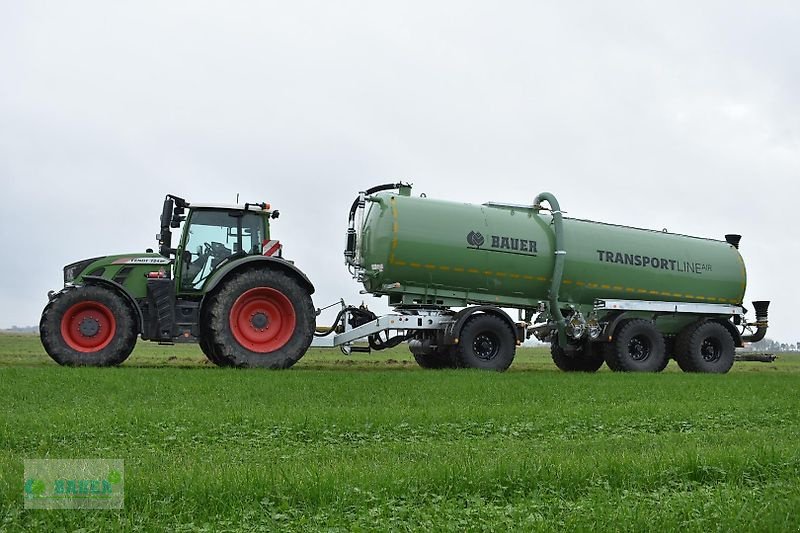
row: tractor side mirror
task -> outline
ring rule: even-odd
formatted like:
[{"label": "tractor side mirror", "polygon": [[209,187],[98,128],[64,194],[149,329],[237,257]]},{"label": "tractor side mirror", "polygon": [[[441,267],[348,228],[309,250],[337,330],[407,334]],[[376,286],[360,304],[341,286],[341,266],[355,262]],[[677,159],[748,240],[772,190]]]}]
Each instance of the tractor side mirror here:
[{"label": "tractor side mirror", "polygon": [[180,205],[176,205],[173,211],[173,214],[170,223],[170,228],[179,228],[181,223],[187,218],[183,215],[185,211],[184,207]]}]

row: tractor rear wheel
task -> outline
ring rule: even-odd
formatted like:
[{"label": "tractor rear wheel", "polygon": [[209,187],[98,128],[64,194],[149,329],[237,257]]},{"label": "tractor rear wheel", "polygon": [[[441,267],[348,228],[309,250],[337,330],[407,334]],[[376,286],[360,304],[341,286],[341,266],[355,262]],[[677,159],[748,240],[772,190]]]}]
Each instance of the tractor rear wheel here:
[{"label": "tractor rear wheel", "polygon": [[209,361],[220,367],[228,367],[233,366],[231,361],[217,354],[212,343],[204,336],[199,339],[199,345],[202,351]]},{"label": "tractor rear wheel", "polygon": [[604,361],[603,353],[601,345],[586,342],[576,347],[569,353],[555,341],[551,345],[551,357],[558,368],[563,371],[570,372],[596,372],[603,365]]},{"label": "tractor rear wheel", "polygon": [[208,360],[217,366],[222,367],[229,367],[234,366],[232,361],[220,355],[217,351],[212,341],[212,336],[209,328],[211,321],[210,313],[208,311],[208,304],[201,309],[199,326],[200,330],[199,345],[201,350]]},{"label": "tractor rear wheel", "polygon": [[45,307],[40,322],[40,336],[42,344],[50,357],[61,365],[82,366],[112,366],[119,365],[128,358],[136,343],[137,330],[134,312],[123,298],[108,288],[97,286],[80,286],[57,294]]},{"label": "tractor rear wheel", "polygon": [[667,359],[664,337],[656,328],[652,321],[643,319],[630,319],[622,322],[615,332],[613,341],[607,344],[605,348],[605,360],[608,366],[614,371],[635,372],[660,372],[665,368]]},{"label": "tractor rear wheel", "polygon": [[729,331],[719,322],[707,321],[689,325],[678,335],[675,345],[675,357],[681,369],[686,372],[727,373],[733,365],[735,354],[735,343]]},{"label": "tractor rear wheel", "polygon": [[516,337],[514,332],[504,320],[497,316],[486,314],[476,314],[465,323],[459,335],[459,342],[455,350],[456,359],[462,367],[487,370],[504,371],[510,366],[514,359],[516,347]]},{"label": "tractor rear wheel", "polygon": [[208,323],[203,325],[207,332],[209,350],[206,354],[211,354],[226,364],[241,367],[257,367],[279,369],[289,368],[304,355],[311,343],[315,326],[315,313],[309,292],[294,278],[282,272],[263,268],[250,270],[235,274],[224,282],[208,303]]}]

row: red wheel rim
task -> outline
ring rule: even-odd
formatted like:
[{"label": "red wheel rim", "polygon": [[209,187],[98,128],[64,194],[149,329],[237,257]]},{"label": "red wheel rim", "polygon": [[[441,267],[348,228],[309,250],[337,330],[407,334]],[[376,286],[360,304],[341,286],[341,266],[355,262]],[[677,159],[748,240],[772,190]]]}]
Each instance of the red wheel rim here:
[{"label": "red wheel rim", "polygon": [[84,301],[72,305],[63,315],[60,326],[62,337],[67,345],[72,349],[79,352],[88,353],[97,352],[108,346],[114,337],[116,330],[116,320],[111,310],[103,304],[96,301]]},{"label": "red wheel rim", "polygon": [[264,287],[259,287],[248,290],[237,298],[232,307],[230,314],[230,326],[234,339],[242,346],[254,352],[267,353],[280,349],[289,341],[295,331],[296,319],[294,308],[290,300],[281,292],[275,289]]}]

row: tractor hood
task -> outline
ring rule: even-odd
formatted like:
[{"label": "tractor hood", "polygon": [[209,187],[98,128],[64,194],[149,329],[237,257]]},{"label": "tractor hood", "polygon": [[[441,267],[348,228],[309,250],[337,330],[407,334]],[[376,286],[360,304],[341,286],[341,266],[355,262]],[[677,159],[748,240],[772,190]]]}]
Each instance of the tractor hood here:
[{"label": "tractor hood", "polygon": [[69,264],[64,267],[64,284],[81,285],[85,276],[100,277],[111,280],[126,287],[132,294],[138,294],[144,290],[146,275],[151,272],[163,270],[165,274],[169,277],[172,261],[157,253],[145,252],[105,256],[86,259]]}]

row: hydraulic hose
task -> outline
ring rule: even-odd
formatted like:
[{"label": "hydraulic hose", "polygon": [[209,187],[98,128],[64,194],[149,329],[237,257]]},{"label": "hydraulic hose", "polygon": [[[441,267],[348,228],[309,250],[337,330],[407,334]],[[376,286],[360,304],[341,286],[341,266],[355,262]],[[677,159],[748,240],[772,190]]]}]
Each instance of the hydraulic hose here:
[{"label": "hydraulic hose", "polygon": [[320,333],[315,331],[314,334],[315,337],[325,337],[329,335],[334,332],[345,314],[350,308],[342,308],[336,316],[331,327],[327,331]]},{"label": "hydraulic hose", "polygon": [[372,187],[361,193],[356,198],[350,208],[348,218],[348,228],[346,236],[346,248],[344,252],[345,260],[346,264],[351,265],[355,264],[357,241],[357,231],[355,227],[355,218],[358,207],[364,207],[365,197],[380,191],[397,189],[407,185],[399,182],[395,183],[384,184]]},{"label": "hydraulic hose", "polygon": [[559,307],[559,293],[563,275],[566,252],[564,239],[562,213],[558,202],[554,195],[548,192],[543,192],[536,196],[534,203],[534,208],[538,211],[542,209],[541,202],[548,202],[553,219],[555,238],[555,258],[550,290],[548,294],[550,313],[556,322],[558,333],[558,342],[560,346],[566,346],[567,342],[565,329],[566,323],[563,315]]},{"label": "hydraulic hose", "polygon": [[378,351],[385,349],[396,347],[401,343],[409,338],[409,334],[403,335],[397,335],[384,341],[378,334],[368,336],[369,345],[371,349]]},{"label": "hydraulic hose", "polygon": [[[398,189],[406,184],[400,183],[392,183],[388,184],[385,184],[372,187],[364,191],[364,197],[382,191],[387,190]],[[359,206],[363,202],[363,198],[360,194],[354,201],[349,211],[348,222],[351,223],[355,218],[355,213]]]}]

